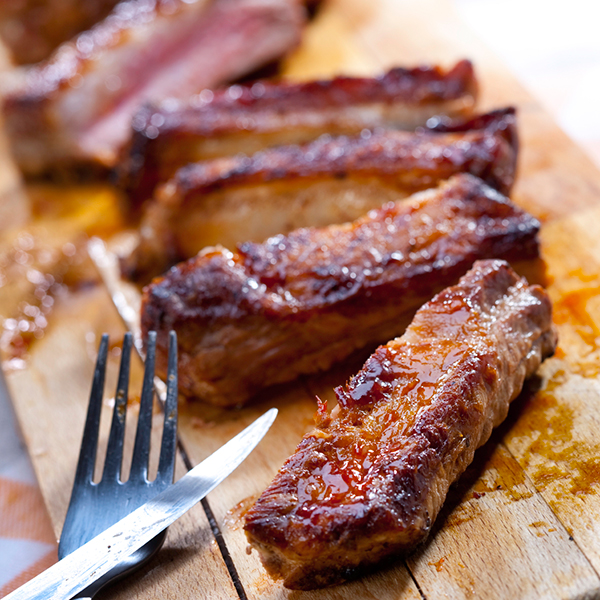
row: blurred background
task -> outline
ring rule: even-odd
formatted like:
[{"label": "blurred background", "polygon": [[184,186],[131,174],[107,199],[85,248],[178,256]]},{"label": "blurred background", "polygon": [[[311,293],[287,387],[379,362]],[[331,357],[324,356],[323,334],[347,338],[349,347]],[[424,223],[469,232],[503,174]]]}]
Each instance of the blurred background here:
[{"label": "blurred background", "polygon": [[494,0],[451,0],[460,16],[469,26],[520,80],[523,85],[537,98],[554,117],[557,123],[590,154],[596,164],[600,166],[600,116],[598,110],[598,100],[600,96],[600,37],[597,32],[600,21],[600,3],[593,0],[572,0],[568,3],[531,0],[506,0],[500,3]]}]

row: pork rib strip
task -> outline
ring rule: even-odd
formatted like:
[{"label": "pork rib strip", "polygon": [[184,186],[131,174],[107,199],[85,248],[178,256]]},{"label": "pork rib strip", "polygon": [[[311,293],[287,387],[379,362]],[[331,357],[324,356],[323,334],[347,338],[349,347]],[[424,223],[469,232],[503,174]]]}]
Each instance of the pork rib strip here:
[{"label": "pork rib strip", "polygon": [[270,574],[283,580],[288,588],[311,589],[339,583],[384,559],[409,550],[427,536],[450,487],[472,461],[476,449],[488,439],[493,428],[505,419],[511,401],[519,394],[525,378],[531,376],[556,347],[550,300],[542,287],[529,285],[502,260],[478,261],[456,286],[447,288],[420,309],[404,335],[377,349],[347,385],[335,389],[338,405],[329,416],[321,404],[316,430],[308,433],[246,516],[245,531]]},{"label": "pork rib strip", "polygon": [[145,283],[177,262],[192,257],[203,248],[218,243],[230,248],[243,241],[262,242],[270,236],[309,226],[323,226],[355,220],[369,210],[432,187],[458,173],[469,172],[507,195],[514,181],[517,154],[515,110],[509,107],[456,126],[462,131],[426,131],[410,132],[394,130],[368,131],[356,136],[322,137],[308,144],[271,148],[248,157],[238,155],[196,163],[180,169],[172,180],[160,187],[144,212],[139,229],[139,243],[131,255],[123,260],[122,268],[126,277],[139,283]]},{"label": "pork rib strip", "polygon": [[4,110],[7,131],[14,157],[23,171],[33,175],[59,167],[68,168],[81,164],[115,167],[122,147],[130,135],[131,118],[144,102],[172,97],[184,98],[235,79],[282,55],[298,44],[304,20],[303,8],[297,0],[128,0],[118,4],[102,22],[59,47],[48,60],[32,68],[5,93]]},{"label": "pork rib strip", "polygon": [[447,70],[434,66],[411,68],[395,68],[379,77],[367,78],[338,77],[333,79],[299,83],[258,81],[248,85],[236,85],[220,90],[206,90],[186,101],[144,106],[133,118],[131,144],[121,172],[133,207],[150,198],[157,183],[170,179],[180,167],[193,162],[242,153],[249,155],[275,145],[306,143],[326,133],[333,135],[355,134],[366,128],[391,127],[409,130],[426,125],[429,119],[439,116],[468,118],[472,113],[478,96],[477,82],[472,64],[465,59]]},{"label": "pork rib strip", "polygon": [[368,344],[379,343],[401,333],[416,308],[446,286],[455,283],[478,258],[528,259],[538,256],[538,222],[479,179],[462,174],[436,188],[416,195],[410,200],[385,205],[354,222],[322,228],[307,228],[271,238],[262,244],[244,243],[234,252],[221,247],[207,248],[194,258],[175,267],[144,289],[142,305],[142,328],[144,336],[151,330],[157,331],[157,373],[166,374],[169,330],[177,330],[179,345],[179,391],[219,406],[241,405],[266,386],[292,380],[301,374],[322,370]]}]

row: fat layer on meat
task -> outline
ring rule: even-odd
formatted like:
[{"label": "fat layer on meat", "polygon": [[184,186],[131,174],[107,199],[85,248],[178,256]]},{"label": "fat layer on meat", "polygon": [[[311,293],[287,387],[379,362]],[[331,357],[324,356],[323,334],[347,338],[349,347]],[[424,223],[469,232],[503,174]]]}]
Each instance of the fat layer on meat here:
[{"label": "fat layer on meat", "polygon": [[493,428],[505,419],[510,403],[519,393],[524,382],[555,349],[556,335],[551,322],[551,304],[544,290],[519,278],[504,260],[478,261],[456,286],[446,289],[420,309],[404,335],[377,349],[356,376],[335,391],[339,405],[328,416],[326,406],[321,404],[316,429],[307,435],[245,518],[245,531],[252,546],[257,548],[267,570],[290,588],[310,589],[338,583],[384,559],[410,549],[427,536],[451,485],[472,461],[476,449],[488,439]]},{"label": "fat layer on meat", "polygon": [[477,84],[472,64],[464,59],[447,71],[438,67],[396,68],[377,78],[354,78],[346,77],[295,84],[284,82],[273,83],[260,81],[247,85],[237,85],[221,90],[205,90],[188,101],[177,103],[171,100],[161,106],[146,106],[137,113],[132,122],[132,142],[121,169],[123,182],[134,207],[151,198],[155,184],[169,180],[179,168],[193,162],[242,153],[248,155],[275,145],[307,143],[325,133],[334,135],[358,133],[365,128],[390,127],[412,130],[438,115],[467,118],[473,111],[477,96]]},{"label": "fat layer on meat", "polygon": [[5,92],[4,111],[7,131],[15,159],[25,172],[36,173],[58,166],[87,163],[114,167],[120,150],[129,137],[131,117],[145,101],[162,99],[170,96],[183,98],[239,77],[280,56],[299,42],[304,13],[297,0],[129,0],[119,4],[104,21],[58,48],[50,59],[30,69]]},{"label": "fat layer on meat", "polygon": [[504,193],[508,193],[514,180],[517,152],[516,130],[514,109],[508,108],[453,126],[436,121],[434,125],[444,130],[409,132],[396,130],[366,131],[356,136],[325,136],[308,144],[276,147],[247,157],[239,155],[197,163],[180,169],[172,180],[158,189],[153,201],[147,206],[139,228],[139,246],[121,263],[125,277],[144,284],[178,261],[192,257],[203,248],[218,243],[230,248],[243,241],[261,242],[270,236],[308,226],[322,226],[354,220],[369,210],[431,187],[459,172],[470,172]]},{"label": "fat layer on meat", "polygon": [[538,256],[538,222],[476,177],[461,174],[435,189],[418,194],[409,200],[385,205],[354,222],[322,228],[307,228],[271,238],[262,244],[244,243],[235,252],[219,247],[207,248],[196,257],[178,265],[144,289],[142,308],[142,329],[145,336],[150,329],[158,332],[157,369],[164,376],[167,366],[168,331],[177,330],[179,345],[179,382],[180,392],[220,406],[242,405],[264,387],[294,379],[301,374],[322,370],[370,343],[379,343],[401,333],[414,310],[444,287],[455,282],[479,258],[529,259]]}]

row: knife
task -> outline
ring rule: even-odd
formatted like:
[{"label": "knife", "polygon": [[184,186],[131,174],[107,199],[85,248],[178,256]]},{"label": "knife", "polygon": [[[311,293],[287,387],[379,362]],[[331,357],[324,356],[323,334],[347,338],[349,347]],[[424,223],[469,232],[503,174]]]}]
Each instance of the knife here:
[{"label": "knife", "polygon": [[277,409],[272,408],[253,423],[164,491],[30,581],[6,596],[4,600],[68,600],[87,587],[166,528],[203,498],[234,470],[250,453],[269,429],[277,414]]}]

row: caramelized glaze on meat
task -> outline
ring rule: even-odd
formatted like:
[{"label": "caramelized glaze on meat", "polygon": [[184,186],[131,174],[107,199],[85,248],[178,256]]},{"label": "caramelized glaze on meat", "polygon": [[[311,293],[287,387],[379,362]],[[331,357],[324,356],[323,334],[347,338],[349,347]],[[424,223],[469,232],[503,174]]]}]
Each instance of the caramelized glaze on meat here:
[{"label": "caramelized glaze on meat", "polygon": [[197,161],[241,153],[250,154],[270,146],[309,142],[324,133],[339,134],[359,133],[362,129],[386,126],[409,129],[424,125],[434,115],[465,117],[471,114],[477,98],[477,84],[472,64],[464,59],[447,71],[438,67],[396,68],[379,77],[371,78],[338,77],[334,79],[293,84],[285,82],[258,82],[245,86],[236,85],[227,89],[204,92],[187,102],[176,104],[171,100],[165,107],[146,106],[134,116],[132,142],[122,171],[132,204],[137,205],[150,198],[156,184],[171,178],[178,168]]},{"label": "caramelized glaze on meat", "polygon": [[300,374],[321,370],[349,355],[354,349],[382,341],[401,333],[415,308],[445,286],[455,282],[479,258],[499,257],[528,259],[537,256],[537,221],[475,177],[460,174],[436,189],[421,193],[406,202],[391,203],[351,223],[320,228],[309,228],[271,238],[262,244],[244,243],[234,253],[221,247],[209,248],[187,262],[179,264],[144,290],[142,309],[142,332],[158,331],[157,370],[165,374],[168,330],[176,329],[179,342],[179,391],[217,405],[240,405],[265,386],[294,379]]},{"label": "caramelized glaze on meat", "polygon": [[176,262],[192,257],[204,247],[218,243],[230,248],[243,241],[263,241],[269,236],[308,226],[322,226],[354,220],[367,211],[420,190],[429,188],[459,172],[470,172],[504,193],[508,193],[514,180],[517,150],[514,109],[506,109],[480,118],[474,124],[475,129],[454,133],[410,132],[386,130],[354,136],[324,137],[304,146],[284,146],[263,151],[250,157],[234,156],[197,163],[179,170],[174,179],[159,189],[141,221],[139,246],[123,262],[123,273],[131,279],[144,284]]},{"label": "caramelized glaze on meat", "polygon": [[322,404],[316,429],[306,436],[246,517],[245,529],[250,543],[258,549],[266,569],[290,588],[309,589],[338,583],[375,563],[409,549],[426,537],[451,485],[472,461],[475,451],[506,416],[511,401],[520,393],[523,382],[556,347],[556,335],[551,323],[551,303],[541,287],[529,285],[501,260],[478,261],[456,286],[446,289],[421,308],[403,336],[377,349],[350,383],[335,390],[339,404],[329,416]]}]

